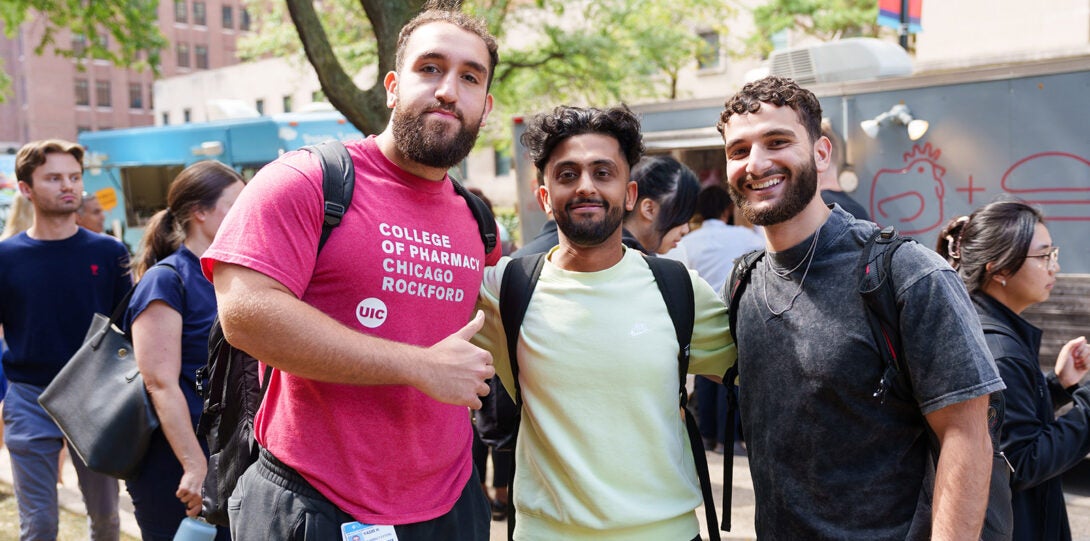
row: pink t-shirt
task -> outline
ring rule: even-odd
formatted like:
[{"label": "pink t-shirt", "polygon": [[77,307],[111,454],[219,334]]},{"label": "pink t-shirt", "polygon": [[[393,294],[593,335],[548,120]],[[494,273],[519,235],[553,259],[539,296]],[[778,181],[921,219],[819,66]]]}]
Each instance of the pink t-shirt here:
[{"label": "pink t-shirt", "polygon": [[[350,328],[382,338],[425,347],[433,345],[462,327],[470,319],[485,267],[499,259],[498,248],[486,257],[473,214],[448,180],[433,182],[404,172],[381,154],[373,138],[347,143],[357,173],[352,205],[315,261],[323,217],[321,174],[318,158],[306,151],[290,152],[261,170],[243,191],[202,260],[204,272],[211,279],[213,265],[219,261],[240,265],[272,277],[305,301]],[[359,386],[323,383],[274,370],[264,402],[254,421],[257,440],[280,460],[297,470],[324,496],[359,521],[374,524],[407,524],[432,519],[450,511],[471,476],[471,428],[467,408],[443,404],[408,386]]]}]

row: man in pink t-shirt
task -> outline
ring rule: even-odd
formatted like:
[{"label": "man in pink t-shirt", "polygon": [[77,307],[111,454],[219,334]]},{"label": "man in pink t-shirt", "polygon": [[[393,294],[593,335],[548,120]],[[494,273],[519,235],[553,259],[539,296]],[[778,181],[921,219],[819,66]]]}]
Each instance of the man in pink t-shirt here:
[{"label": "man in pink t-shirt", "polygon": [[394,110],[389,126],[379,135],[346,144],[356,170],[356,183],[350,208],[315,259],[323,218],[322,175],[318,158],[305,151],[289,153],[261,170],[239,197],[202,261],[206,275],[214,281],[222,326],[232,343],[274,368],[263,405],[255,417],[255,435],[262,448],[260,460],[241,477],[230,504],[232,535],[236,541],[294,538],[304,530],[309,539],[339,539],[350,534],[394,532],[399,540],[487,540],[490,508],[474,476],[470,452],[472,432],[466,407],[477,408],[489,388],[484,382],[494,374],[491,355],[467,342],[482,326],[483,315],[472,313],[485,266],[499,259],[499,248],[486,255],[473,214],[446,175],[471,149],[493,102],[488,90],[497,60],[496,44],[481,22],[457,12],[430,10],[409,21],[399,36],[395,71],[386,74],[387,105]]}]

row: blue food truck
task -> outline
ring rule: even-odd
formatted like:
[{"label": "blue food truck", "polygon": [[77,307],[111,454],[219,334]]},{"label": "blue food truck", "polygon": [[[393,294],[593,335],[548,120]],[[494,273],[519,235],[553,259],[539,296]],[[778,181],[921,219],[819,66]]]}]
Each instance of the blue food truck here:
[{"label": "blue food truck", "polygon": [[79,143],[85,147],[84,190],[97,196],[107,213],[107,229],[134,248],[138,245],[144,226],[153,214],[166,207],[167,189],[177,174],[187,166],[200,160],[215,159],[233,167],[248,179],[259,169],[285,152],[329,139],[346,140],[362,138],[362,134],[339,113],[295,113],[201,123],[86,132],[79,136]]}]

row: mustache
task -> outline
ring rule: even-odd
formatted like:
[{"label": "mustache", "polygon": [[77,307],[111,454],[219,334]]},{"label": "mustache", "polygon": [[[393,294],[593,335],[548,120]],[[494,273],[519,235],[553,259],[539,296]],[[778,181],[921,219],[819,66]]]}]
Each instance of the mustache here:
[{"label": "mustache", "polygon": [[610,204],[606,200],[599,198],[593,198],[581,197],[569,201],[565,206],[565,210],[570,211],[575,205],[590,204],[595,204],[601,206],[607,210],[610,208]]},{"label": "mustache", "polygon": [[782,175],[785,177],[790,177],[790,171],[784,167],[776,167],[774,166],[764,171],[757,175],[749,174],[746,175],[743,180],[747,183],[753,182],[757,182],[767,177],[777,175]]},{"label": "mustache", "polygon": [[458,110],[454,104],[444,104],[436,102],[426,107],[424,111],[425,115],[427,113],[440,111],[453,114],[458,120],[463,120],[463,115],[460,110]]}]

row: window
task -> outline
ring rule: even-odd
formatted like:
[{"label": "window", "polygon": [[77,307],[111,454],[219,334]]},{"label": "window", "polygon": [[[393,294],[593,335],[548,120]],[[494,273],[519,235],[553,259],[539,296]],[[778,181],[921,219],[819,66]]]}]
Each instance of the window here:
[{"label": "window", "polygon": [[148,109],[154,109],[153,96],[154,96],[153,91],[153,86],[149,83],[147,91],[147,95]]},{"label": "window", "polygon": [[247,10],[243,7],[240,14],[240,25],[239,29],[245,31],[250,31],[250,16]]},{"label": "window", "polygon": [[161,115],[162,121],[162,125],[169,125],[170,121],[169,112],[163,112]]},{"label": "window", "polygon": [[257,99],[255,103],[255,108],[259,114],[264,115],[265,113],[265,99]]},{"label": "window", "polygon": [[323,102],[327,101],[324,92],[321,90],[316,90],[312,92],[311,101],[314,102]]},{"label": "window", "polygon": [[191,121],[191,109],[187,108],[183,109],[183,122],[186,123],[190,123]]},{"label": "window", "polygon": [[196,68],[201,69],[209,69],[208,49],[207,46],[201,45],[196,45],[194,49]]},{"label": "window", "polygon": [[188,21],[188,10],[187,5],[185,0],[175,0],[174,5],[175,17],[175,21],[178,22],[184,23]]},{"label": "window", "polygon": [[83,57],[86,51],[87,44],[87,40],[85,36],[81,34],[73,34],[71,47],[73,54],[77,57]]},{"label": "window", "polygon": [[101,107],[111,107],[111,83],[107,80],[99,80],[95,82],[96,90],[96,106]]},{"label": "window", "polygon": [[511,169],[512,161],[512,156],[508,151],[495,150],[494,155],[495,175],[500,176],[509,174]]},{"label": "window", "polygon": [[176,47],[177,55],[177,66],[181,68],[186,68],[190,67],[190,57],[188,44],[184,43],[178,43]]},{"label": "window", "polygon": [[77,134],[80,134],[93,131],[92,130],[92,128],[88,126],[77,126]]},{"label": "window", "polygon": [[714,31],[708,31],[699,33],[702,42],[697,57],[698,69],[712,69],[720,67],[720,37],[718,33]]},{"label": "window", "polygon": [[75,104],[79,106],[90,106],[89,87],[89,83],[87,79],[75,79],[75,84],[74,88],[75,94]]},{"label": "window", "polygon": [[121,205],[125,213],[126,225],[130,227],[144,227],[153,215],[167,207],[167,195],[172,182],[182,170],[183,165],[136,165],[122,166],[117,169],[111,169],[110,175],[113,182],[117,182],[117,170],[120,174],[120,190],[124,195],[124,205]]},{"label": "window", "polygon": [[201,26],[206,26],[206,6],[204,1],[195,1],[193,4],[193,24]]},{"label": "window", "polygon": [[142,93],[143,85],[140,83],[129,83],[129,108],[139,110],[143,109],[143,91]]},{"label": "window", "polygon": [[773,46],[773,50],[780,50],[788,47],[789,43],[789,34],[787,28],[772,35],[770,39]]},{"label": "window", "polygon": [[292,111],[292,96],[288,95],[289,96],[284,96],[282,101],[283,105],[283,112],[288,113]]},{"label": "window", "polygon": [[233,6],[222,6],[222,25],[224,29],[234,29],[233,14]]}]

